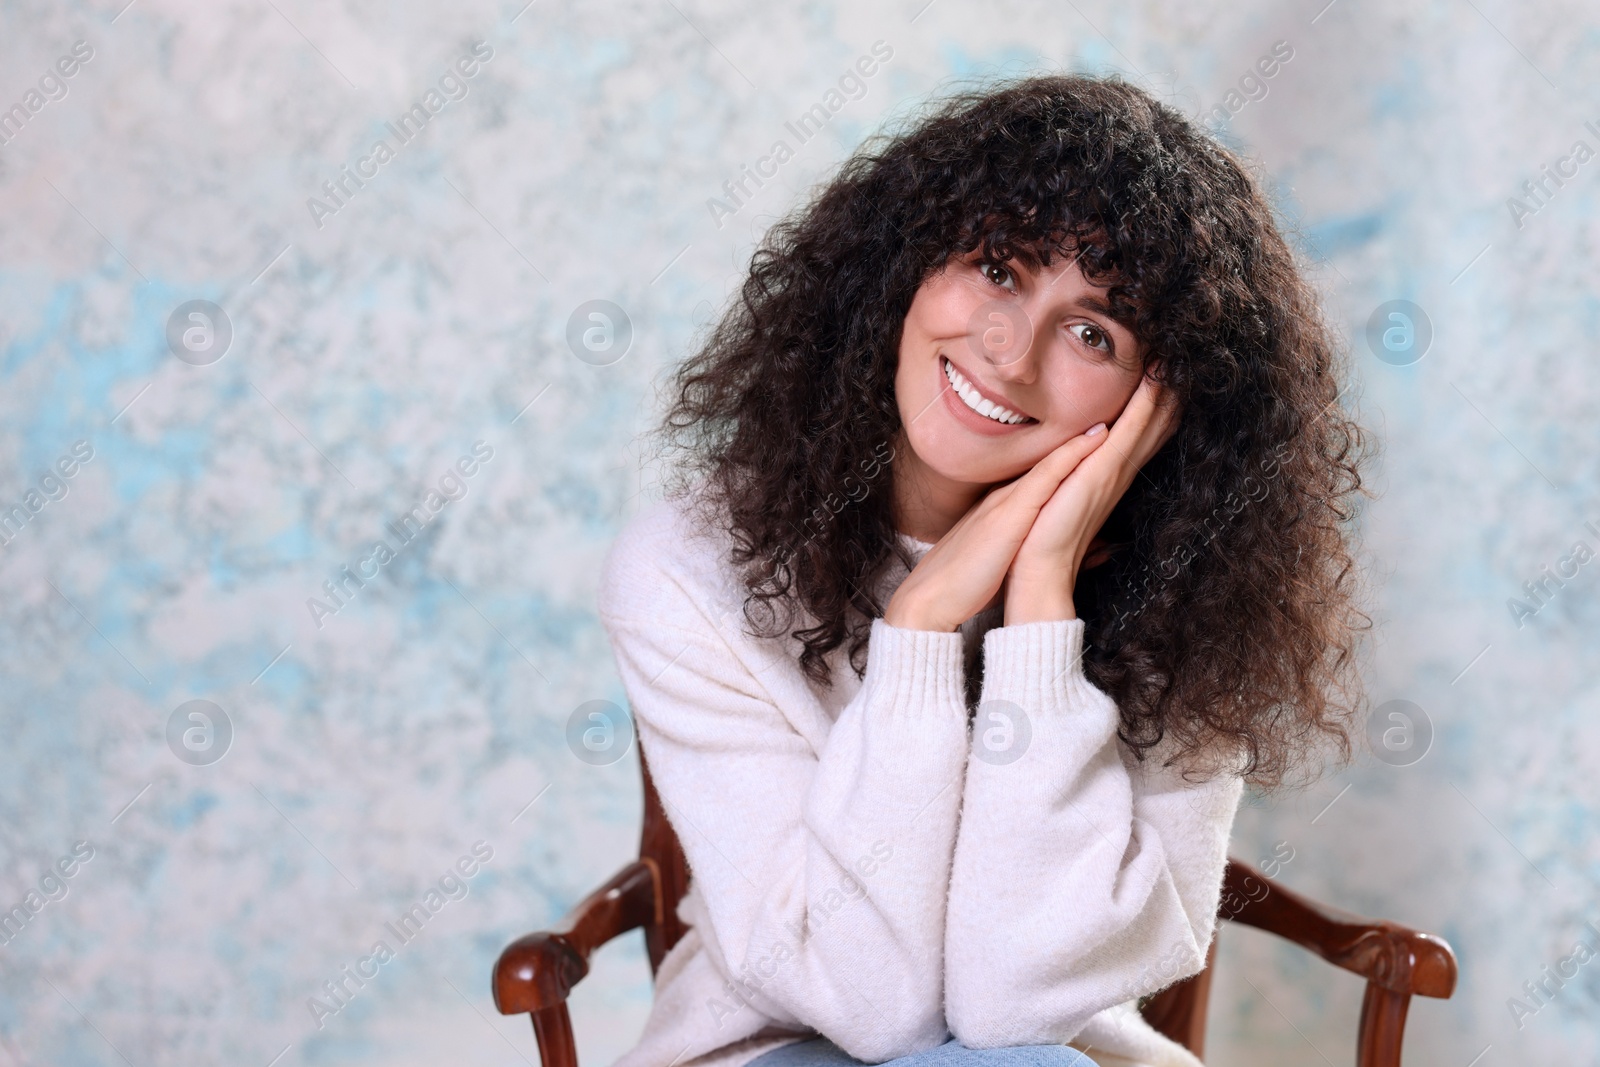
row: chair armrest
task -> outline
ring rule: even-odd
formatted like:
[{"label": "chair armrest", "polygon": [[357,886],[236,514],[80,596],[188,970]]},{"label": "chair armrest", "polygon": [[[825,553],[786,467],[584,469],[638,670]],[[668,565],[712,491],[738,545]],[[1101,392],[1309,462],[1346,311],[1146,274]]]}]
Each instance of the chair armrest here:
[{"label": "chair armrest", "polygon": [[528,934],[509,945],[500,955],[493,972],[493,994],[497,1009],[503,1014],[535,1012],[564,1003],[574,985],[588,974],[590,956],[596,948],[627,931],[653,924],[659,926],[662,920],[659,870],[653,861],[647,858],[631,863],[573,908],[554,929]]},{"label": "chair armrest", "polygon": [[1457,981],[1457,963],[1450,945],[1442,938],[1385,920],[1371,920],[1315,902],[1286,888],[1240,861],[1230,859],[1225,873],[1220,916],[1276,934],[1321,956],[1325,960],[1394,993],[1449,999]]}]

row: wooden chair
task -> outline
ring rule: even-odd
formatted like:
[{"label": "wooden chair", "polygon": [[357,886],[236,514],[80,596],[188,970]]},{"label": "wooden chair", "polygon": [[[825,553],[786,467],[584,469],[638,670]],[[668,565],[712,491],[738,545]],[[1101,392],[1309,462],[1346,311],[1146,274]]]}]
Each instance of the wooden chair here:
[{"label": "wooden chair", "polygon": [[[645,810],[639,857],[576,906],[554,929],[525,935],[504,949],[493,970],[493,996],[501,1014],[529,1013],[544,1067],[577,1067],[577,1055],[566,1000],[574,985],[586,975],[593,950],[623,933],[643,927],[652,973],[687,928],[675,912],[690,880],[685,857],[656,792],[640,748]],[[1458,967],[1452,950],[1443,938],[1382,920],[1369,920],[1319,904],[1289,890],[1239,860],[1229,860],[1218,916],[1277,934],[1368,980],[1359,1024],[1357,1067],[1399,1067],[1406,1012],[1413,994],[1447,999],[1454,991]],[[1208,998],[1216,949],[1214,937],[1205,969],[1147,999],[1140,1011],[1153,1027],[1202,1057]]]}]

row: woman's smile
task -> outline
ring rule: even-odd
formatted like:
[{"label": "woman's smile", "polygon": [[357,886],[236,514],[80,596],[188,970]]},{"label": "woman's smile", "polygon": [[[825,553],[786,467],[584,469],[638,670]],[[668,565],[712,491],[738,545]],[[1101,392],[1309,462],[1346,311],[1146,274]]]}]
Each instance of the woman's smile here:
[{"label": "woman's smile", "polygon": [[1038,423],[1038,420],[1021,411],[1019,405],[984,387],[961,371],[948,356],[940,356],[940,366],[950,386],[945,398],[952,404],[958,418],[978,432],[992,434],[1005,433]]},{"label": "woman's smile", "polygon": [[[986,261],[981,248],[951,256],[942,268],[925,277],[914,296],[901,329],[895,387],[904,436],[895,461],[897,520],[937,540],[988,488],[1019,477],[1059,446],[1099,422],[1111,423],[1128,403],[1143,373],[1142,347],[1126,325],[1109,316],[1106,288],[1085,279],[1076,259],[1064,255],[1048,264]],[[997,332],[1008,342],[998,351],[990,342]]]}]

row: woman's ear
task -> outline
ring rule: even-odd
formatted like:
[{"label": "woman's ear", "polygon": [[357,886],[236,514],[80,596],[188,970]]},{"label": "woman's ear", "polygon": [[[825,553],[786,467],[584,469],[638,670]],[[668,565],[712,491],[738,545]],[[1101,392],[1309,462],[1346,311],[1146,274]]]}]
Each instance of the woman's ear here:
[{"label": "woman's ear", "polygon": [[1144,376],[1160,384],[1160,393],[1158,402],[1163,410],[1158,417],[1165,421],[1165,427],[1161,435],[1157,451],[1168,443],[1176,433],[1182,418],[1182,404],[1170,384],[1164,380],[1164,364],[1158,359],[1151,362],[1147,367]]}]

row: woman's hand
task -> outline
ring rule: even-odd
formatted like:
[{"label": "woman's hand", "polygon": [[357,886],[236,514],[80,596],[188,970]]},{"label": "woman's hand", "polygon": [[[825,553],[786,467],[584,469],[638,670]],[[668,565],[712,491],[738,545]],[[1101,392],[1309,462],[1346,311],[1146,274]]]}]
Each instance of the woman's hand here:
[{"label": "woman's hand", "polygon": [[1065,442],[1034,465],[1027,473],[986,493],[928,552],[896,590],[885,612],[884,621],[898,628],[952,632],[993,601],[1038,517],[1071,473],[1110,436],[1102,429],[1097,435],[1082,434]]},{"label": "woman's hand", "polygon": [[1094,451],[1061,482],[1039,513],[1014,557],[1006,582],[1005,625],[1076,618],[1073,592],[1080,567],[1092,541],[1141,468],[1176,431],[1179,419],[1176,400],[1171,393],[1147,375],[1111,428],[1105,446]]}]

